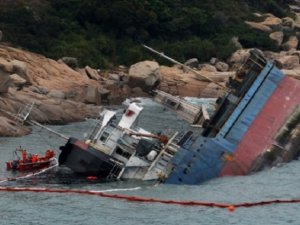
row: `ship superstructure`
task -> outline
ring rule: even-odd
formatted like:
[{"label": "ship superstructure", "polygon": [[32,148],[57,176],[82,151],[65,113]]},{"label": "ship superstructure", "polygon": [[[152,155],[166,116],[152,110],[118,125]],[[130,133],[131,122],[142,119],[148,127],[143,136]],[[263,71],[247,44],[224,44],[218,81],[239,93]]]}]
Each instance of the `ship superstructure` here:
[{"label": "ship superstructure", "polygon": [[216,100],[217,107],[213,116],[208,119],[200,115],[200,119],[203,130],[201,135],[195,135],[189,130],[181,137],[176,133],[167,138],[161,134],[153,134],[135,126],[135,122],[143,108],[135,103],[131,104],[118,122],[113,111],[104,111],[99,124],[97,124],[89,139],[84,141],[72,138],[69,139],[66,145],[61,147],[62,151],[58,162],[69,167],[76,172],[95,175],[108,179],[126,179],[159,180],[166,183],[179,184],[197,184],[219,176],[248,174],[261,169],[267,165],[273,165],[280,161],[289,161],[298,155],[300,149],[295,147],[300,136],[297,127],[300,122],[300,82],[284,75],[273,63],[267,60],[257,50],[252,50],[250,56],[241,68],[237,71],[236,76],[227,82],[227,92]]}]

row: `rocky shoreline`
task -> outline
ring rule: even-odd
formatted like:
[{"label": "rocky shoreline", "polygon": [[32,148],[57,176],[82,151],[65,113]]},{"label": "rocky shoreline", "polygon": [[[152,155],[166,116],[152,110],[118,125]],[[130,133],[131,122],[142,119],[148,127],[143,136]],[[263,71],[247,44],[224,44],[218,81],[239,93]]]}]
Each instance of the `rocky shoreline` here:
[{"label": "rocky shoreline", "polygon": [[[78,68],[76,59],[68,57],[56,61],[34,53],[10,46],[4,43],[0,43],[0,136],[20,136],[30,133],[30,128],[17,123],[14,118],[9,117],[6,112],[16,113],[27,104],[34,102],[35,106],[29,118],[42,123],[53,124],[65,124],[71,122],[81,121],[89,117],[97,117],[101,106],[119,104],[128,97],[148,96],[153,89],[161,90],[173,95],[197,97],[217,97],[221,91],[216,84],[208,82],[203,76],[208,77],[215,82],[224,84],[230,76],[234,76],[237,68],[242,64],[249,53],[249,49],[244,49],[235,37],[236,46],[240,48],[225,62],[213,58],[207,63],[199,63],[197,59],[190,59],[184,64],[197,71],[197,74],[187,71],[184,67],[176,65],[172,67],[160,65],[154,61],[145,61],[136,63],[129,68],[122,66],[110,71],[104,71],[86,66],[82,68]],[[298,48],[298,37],[300,37],[300,10],[295,6],[291,6],[296,18],[278,18],[270,14],[255,14],[262,22],[244,22],[254,29],[270,33],[270,41],[276,41],[281,52],[264,51],[265,56],[270,59],[287,75],[300,79],[300,66],[299,62],[300,52]],[[0,30],[0,41],[3,34]]]},{"label": "rocky shoreline", "polygon": [[[40,55],[5,45],[0,45],[0,121],[0,136],[20,136],[30,133],[30,128],[19,124],[4,112],[16,113],[27,104],[34,102],[35,106],[31,114],[30,118],[42,123],[53,124],[65,124],[71,122],[81,121],[89,117],[97,117],[102,105],[119,104],[128,97],[150,97],[149,92],[155,88],[169,93],[173,95],[199,97],[217,97],[221,91],[217,85],[209,82],[201,76],[186,70],[180,66],[176,65],[172,67],[162,66],[154,61],[145,61],[136,63],[129,68],[119,67],[113,71],[100,71],[89,67],[81,68],[71,68],[62,60],[55,61]],[[201,74],[218,83],[225,83],[227,79],[235,74],[234,69],[247,57],[249,50],[241,49],[232,55],[227,64],[214,58],[205,64],[199,64],[196,59],[191,59],[185,63]],[[299,52],[294,48],[293,54],[289,51],[277,53],[271,52],[265,52],[265,54],[281,63],[283,71],[288,75],[299,78],[297,71],[299,64]]]}]

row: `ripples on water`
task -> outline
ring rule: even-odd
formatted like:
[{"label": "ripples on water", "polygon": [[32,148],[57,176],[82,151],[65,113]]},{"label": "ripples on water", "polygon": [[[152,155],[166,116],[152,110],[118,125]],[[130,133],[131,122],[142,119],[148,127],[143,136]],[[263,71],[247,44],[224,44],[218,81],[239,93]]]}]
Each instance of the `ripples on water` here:
[{"label": "ripples on water", "polygon": [[[200,224],[242,224],[246,225],[261,224],[300,224],[300,204],[287,204],[248,208],[239,208],[233,213],[229,213],[224,209],[155,204],[137,203],[101,198],[94,196],[84,196],[72,194],[42,193],[16,193],[0,192],[0,224],[90,224],[113,224],[118,225],[141,224],[189,224],[193,225]],[[117,191],[116,193],[131,195],[146,196],[166,199],[189,200],[202,200],[216,202],[230,202],[234,203],[278,199],[300,198],[300,161],[295,161],[275,168],[248,176],[218,178],[197,186],[159,185],[155,186],[151,183],[136,182],[132,181],[107,183],[89,182],[72,174],[68,169],[58,168],[36,177],[20,181],[12,181],[4,185],[16,186],[26,186],[60,188],[70,188],[96,190],[108,190],[141,187],[137,190],[125,191]],[[43,153],[46,148],[57,148],[65,142],[36,128],[31,135],[19,138],[0,138],[0,178],[18,175],[5,171],[5,161],[11,159],[13,150],[21,145],[34,152]],[[188,129],[188,125],[170,113],[148,101],[139,123],[140,126],[154,131],[153,127],[163,131],[171,133],[178,129]],[[84,132],[89,130],[91,122],[90,121],[63,126],[51,126],[55,129],[69,136],[83,138]]]}]

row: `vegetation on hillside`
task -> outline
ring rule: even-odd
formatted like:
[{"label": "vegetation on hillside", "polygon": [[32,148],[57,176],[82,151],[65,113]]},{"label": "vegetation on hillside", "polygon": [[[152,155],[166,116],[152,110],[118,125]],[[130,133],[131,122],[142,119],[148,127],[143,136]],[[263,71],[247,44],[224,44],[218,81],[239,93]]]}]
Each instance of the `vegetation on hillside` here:
[{"label": "vegetation on hillside", "polygon": [[272,49],[276,48],[266,34],[251,30],[244,24],[244,20],[251,18],[253,12],[269,12],[281,17],[287,15],[284,6],[288,2],[283,0],[213,0],[100,0],[44,0],[36,1],[34,6],[29,0],[25,0],[13,7],[9,5],[0,8],[0,29],[5,33],[4,40],[11,43],[56,59],[65,56],[77,57],[82,65],[88,64],[95,67],[106,67],[121,64],[127,65],[146,58],[154,57],[141,47],[140,43],[144,43],[156,48],[181,61],[195,56],[202,61],[208,60],[212,57],[227,58],[236,48],[230,41],[233,36],[237,36],[244,47],[255,47]]}]

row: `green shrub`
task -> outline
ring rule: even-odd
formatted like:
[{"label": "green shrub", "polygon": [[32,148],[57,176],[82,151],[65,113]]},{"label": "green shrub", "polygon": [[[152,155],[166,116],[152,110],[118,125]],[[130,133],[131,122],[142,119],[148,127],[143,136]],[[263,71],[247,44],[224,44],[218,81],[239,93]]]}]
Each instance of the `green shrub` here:
[{"label": "green shrub", "polygon": [[243,0],[239,1],[229,0],[137,0],[69,0],[65,1],[57,0],[50,0],[41,13],[37,7],[30,7],[30,3],[22,4],[16,7],[1,7],[0,12],[0,28],[5,33],[4,40],[55,59],[65,56],[77,57],[81,66],[88,64],[95,67],[107,67],[119,64],[129,65],[150,56],[156,58],[140,46],[140,43],[145,43],[165,52],[179,61],[184,61],[189,58],[196,57],[203,62],[213,57],[224,59],[230,55],[236,48],[229,42],[233,36],[237,36],[244,47],[254,47],[266,49],[277,49],[266,34],[261,33],[251,30],[245,26],[243,21],[250,17],[253,11],[270,12],[278,16],[287,15],[285,0]]}]

